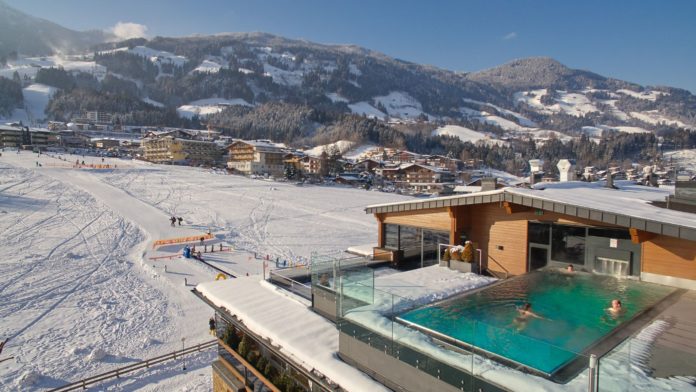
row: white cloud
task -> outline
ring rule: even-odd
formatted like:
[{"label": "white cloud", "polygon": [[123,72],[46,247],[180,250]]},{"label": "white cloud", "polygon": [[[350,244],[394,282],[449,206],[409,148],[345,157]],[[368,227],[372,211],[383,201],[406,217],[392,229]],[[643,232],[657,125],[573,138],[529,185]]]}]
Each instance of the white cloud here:
[{"label": "white cloud", "polygon": [[144,25],[136,23],[126,22],[119,22],[108,30],[115,35],[117,39],[121,39],[123,40],[127,39],[136,38],[147,37],[148,27]]},{"label": "white cloud", "polygon": [[503,40],[511,40],[517,38],[517,33],[515,32],[510,32],[502,37]]}]

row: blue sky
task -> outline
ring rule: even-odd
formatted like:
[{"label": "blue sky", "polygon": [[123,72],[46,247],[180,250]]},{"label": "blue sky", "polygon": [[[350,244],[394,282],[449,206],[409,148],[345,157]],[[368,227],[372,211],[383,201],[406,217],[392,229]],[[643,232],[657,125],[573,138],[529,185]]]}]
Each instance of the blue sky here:
[{"label": "blue sky", "polygon": [[458,71],[475,71],[501,64],[515,58],[534,56],[550,56],[569,66],[646,85],[668,85],[696,91],[696,0],[644,1],[639,0],[579,1],[399,1],[383,0],[317,1],[285,0],[269,1],[199,0],[193,1],[133,0],[4,0],[8,5],[76,30],[103,29],[122,21],[147,25],[149,35],[175,36],[224,32],[261,31],[323,43],[352,43],[406,60]]}]

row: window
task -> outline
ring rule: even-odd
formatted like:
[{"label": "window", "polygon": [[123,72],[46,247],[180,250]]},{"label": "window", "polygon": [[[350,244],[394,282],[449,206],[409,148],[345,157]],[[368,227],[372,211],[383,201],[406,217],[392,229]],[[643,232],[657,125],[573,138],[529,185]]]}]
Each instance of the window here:
[{"label": "window", "polygon": [[530,222],[528,230],[528,241],[531,243],[543,244],[548,245],[550,240],[550,224],[536,223]]},{"label": "window", "polygon": [[392,224],[385,224],[385,248],[392,249],[399,249],[399,226]]},{"label": "window", "polygon": [[552,260],[565,263],[584,264],[585,260],[585,246],[586,228],[582,227],[567,226],[557,225],[553,225],[552,230],[552,240],[551,244],[552,252],[551,256]]},{"label": "window", "polygon": [[603,237],[608,238],[623,239],[627,240],[631,239],[629,231],[625,229],[603,228],[588,228],[588,236]]}]

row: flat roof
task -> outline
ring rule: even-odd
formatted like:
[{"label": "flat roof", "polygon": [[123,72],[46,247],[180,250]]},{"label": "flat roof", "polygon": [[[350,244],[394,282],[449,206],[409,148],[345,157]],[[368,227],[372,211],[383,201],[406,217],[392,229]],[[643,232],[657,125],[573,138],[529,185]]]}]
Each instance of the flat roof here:
[{"label": "flat roof", "polygon": [[673,189],[642,186],[629,181],[615,181],[616,189],[606,188],[602,182],[592,183],[573,181],[571,182],[545,183],[537,184],[533,189],[521,188],[504,188],[492,191],[394,203],[371,205],[365,209],[366,213],[379,213],[398,212],[507,201],[516,204],[591,220],[618,226],[634,228],[648,232],[696,241],[696,214],[668,209],[651,204],[653,202],[664,202],[666,197],[673,194]]}]

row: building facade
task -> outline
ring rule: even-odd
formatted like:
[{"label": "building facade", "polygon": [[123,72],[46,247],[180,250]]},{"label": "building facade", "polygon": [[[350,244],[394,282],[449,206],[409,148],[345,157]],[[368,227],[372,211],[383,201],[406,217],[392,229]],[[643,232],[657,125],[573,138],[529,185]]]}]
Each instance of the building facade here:
[{"label": "building facade", "polygon": [[0,146],[5,147],[9,147],[13,148],[18,147],[24,144],[23,139],[23,135],[24,131],[23,128],[19,127],[0,125]]},{"label": "building facade", "polygon": [[212,142],[175,138],[171,136],[165,136],[161,137],[151,137],[143,139],[142,143],[143,154],[143,158],[148,161],[156,163],[173,164],[213,165],[220,160],[221,152],[218,146]]},{"label": "building facade", "polygon": [[431,252],[431,261],[438,258],[432,251],[436,244],[462,245],[467,240],[474,242],[478,248],[481,267],[497,275],[519,275],[548,266],[564,267],[571,264],[577,269],[603,274],[635,277],[646,281],[696,290],[696,214],[662,207],[667,193],[656,193],[653,188],[632,185],[623,190],[593,187],[588,183],[563,183],[549,184],[547,190],[507,188],[487,192],[368,207],[366,211],[375,215],[378,222],[378,245],[375,249],[375,257],[389,258],[394,264],[409,263],[412,255],[420,256],[422,247]]},{"label": "building facade", "polygon": [[284,146],[267,141],[240,141],[230,144],[227,148],[229,155],[227,166],[231,171],[246,175],[269,175],[278,177],[283,176],[285,166],[284,161],[286,153]]}]

